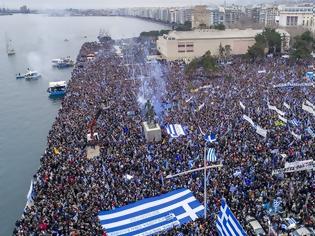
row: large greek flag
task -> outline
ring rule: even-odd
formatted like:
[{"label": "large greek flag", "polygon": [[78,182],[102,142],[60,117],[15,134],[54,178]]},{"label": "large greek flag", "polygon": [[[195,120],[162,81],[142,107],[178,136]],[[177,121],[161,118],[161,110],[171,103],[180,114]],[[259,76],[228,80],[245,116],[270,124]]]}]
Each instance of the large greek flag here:
[{"label": "large greek flag", "polygon": [[155,234],[162,231],[168,230],[172,228],[195,220],[200,217],[203,217],[204,212],[204,208],[196,198],[195,198],[190,190],[183,188],[181,188],[159,196],[145,199],[136,202],[113,210],[105,211],[101,211],[98,216],[100,223],[108,236],[120,235],[129,236],[142,236]]},{"label": "large greek flag", "polygon": [[221,202],[221,206],[219,214],[217,219],[216,224],[217,229],[220,236],[241,236],[246,235],[246,233],[242,227],[229,208],[224,199],[222,199]]},{"label": "large greek flag", "polygon": [[166,126],[167,133],[173,138],[176,138],[182,135],[186,135],[186,134],[182,126],[183,125],[177,124],[170,124]]},{"label": "large greek flag", "polygon": [[213,148],[209,148],[207,154],[207,159],[206,157],[207,161],[211,162],[215,162],[217,159],[215,152],[215,149]]}]

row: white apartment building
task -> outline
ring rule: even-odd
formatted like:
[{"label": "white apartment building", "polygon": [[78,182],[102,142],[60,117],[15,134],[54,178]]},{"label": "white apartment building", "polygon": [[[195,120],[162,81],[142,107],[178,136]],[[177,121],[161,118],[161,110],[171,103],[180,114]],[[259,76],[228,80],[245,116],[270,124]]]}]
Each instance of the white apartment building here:
[{"label": "white apartment building", "polygon": [[310,28],[314,21],[314,13],[313,15],[314,10],[314,6],[310,5],[307,5],[303,6],[279,6],[279,26],[286,27],[293,27],[302,26],[308,28]]}]

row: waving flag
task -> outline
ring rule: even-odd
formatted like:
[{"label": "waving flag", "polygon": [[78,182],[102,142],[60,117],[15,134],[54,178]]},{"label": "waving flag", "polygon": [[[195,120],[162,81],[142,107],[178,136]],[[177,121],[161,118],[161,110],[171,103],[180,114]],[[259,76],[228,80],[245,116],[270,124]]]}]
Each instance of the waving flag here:
[{"label": "waving flag", "polygon": [[226,203],[224,199],[221,200],[221,205],[219,214],[217,219],[216,224],[217,229],[220,236],[244,236],[247,234],[246,233],[243,228],[235,217],[234,215]]},{"label": "waving flag", "polygon": [[284,102],[283,105],[288,109],[290,109],[290,105],[288,103]]},{"label": "waving flag", "polygon": [[255,125],[253,121],[249,116],[245,115],[243,115],[243,119],[244,119],[250,123],[254,128],[255,126]]},{"label": "waving flag", "polygon": [[301,122],[299,121],[295,118],[291,120],[290,119],[290,123],[295,126],[299,126]]},{"label": "waving flag", "polygon": [[182,126],[183,125],[177,124],[169,124],[171,125],[167,125],[166,130],[167,128],[167,132],[172,138],[176,138],[182,135],[186,135],[186,134]]},{"label": "waving flag", "polygon": [[306,130],[310,135],[312,138],[315,138],[315,133],[311,127],[308,127]]},{"label": "waving flag", "polygon": [[217,159],[215,152],[215,149],[213,148],[209,148],[207,154],[207,159],[206,157],[207,161],[211,162],[215,162]]},{"label": "waving flag", "polygon": [[245,108],[246,108],[244,104],[240,101],[241,102],[239,102],[242,109],[245,110]]},{"label": "waving flag", "polygon": [[155,234],[189,222],[203,216],[204,207],[200,203],[193,195],[189,189],[181,188],[159,196],[145,199],[139,201],[113,210],[99,212],[98,217],[101,225],[106,232],[108,236],[117,236],[121,235],[128,236],[134,236],[139,235],[143,236]]},{"label": "waving flag", "polygon": [[212,132],[209,134],[205,135],[204,139],[205,139],[206,142],[208,142],[212,143],[216,141],[217,139],[216,138],[216,134]]}]

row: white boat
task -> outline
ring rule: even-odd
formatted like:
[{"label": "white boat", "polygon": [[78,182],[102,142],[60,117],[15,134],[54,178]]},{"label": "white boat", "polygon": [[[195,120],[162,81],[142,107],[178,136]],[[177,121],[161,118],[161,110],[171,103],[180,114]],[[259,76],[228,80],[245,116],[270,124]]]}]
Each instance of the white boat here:
[{"label": "white boat", "polygon": [[37,79],[41,77],[41,74],[39,72],[35,71],[28,71],[24,76],[24,78],[30,80]]},{"label": "white boat", "polygon": [[66,81],[58,81],[56,82],[49,82],[49,86],[47,90],[47,91],[49,94],[49,96],[61,96],[65,94],[66,92],[66,85],[67,87]]},{"label": "white boat", "polygon": [[74,66],[74,64],[75,64],[73,60],[68,56],[69,57],[63,58],[53,59],[52,62],[52,66],[55,67],[60,68],[58,69],[65,68]]},{"label": "white boat", "polygon": [[6,35],[6,45],[7,55],[10,56],[15,55],[16,52],[15,51],[12,44],[12,40],[8,39]]}]

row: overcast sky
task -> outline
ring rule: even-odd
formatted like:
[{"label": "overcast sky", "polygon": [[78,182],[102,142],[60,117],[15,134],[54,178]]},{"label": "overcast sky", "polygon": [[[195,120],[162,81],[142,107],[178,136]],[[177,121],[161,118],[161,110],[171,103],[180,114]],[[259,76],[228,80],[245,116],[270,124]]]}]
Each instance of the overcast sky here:
[{"label": "overcast sky", "polygon": [[[198,4],[223,4],[225,0],[0,0],[0,7],[19,7],[22,5],[26,5],[31,8],[44,9],[53,9],[76,8],[107,8],[130,7],[146,7],[179,6],[186,6]],[[226,0],[227,4],[236,3],[248,4],[260,1],[261,0]],[[272,0],[266,0],[263,2],[270,1]]]}]

